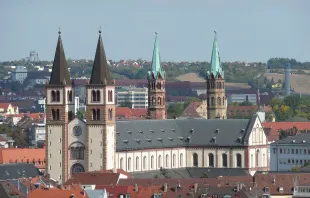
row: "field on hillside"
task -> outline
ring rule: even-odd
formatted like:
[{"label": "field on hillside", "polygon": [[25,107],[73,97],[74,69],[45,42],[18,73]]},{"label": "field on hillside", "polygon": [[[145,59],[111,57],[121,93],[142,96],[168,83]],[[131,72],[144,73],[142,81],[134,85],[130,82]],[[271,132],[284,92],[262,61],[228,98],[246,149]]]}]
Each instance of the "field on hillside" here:
[{"label": "field on hillside", "polygon": [[[186,73],[188,74],[181,75],[176,78],[177,80],[182,81],[199,82],[205,82],[205,79],[204,79],[197,74],[195,73]],[[226,83],[226,86],[230,87],[246,89],[246,88],[250,88],[250,86],[246,83]]]},{"label": "field on hillside", "polygon": [[[303,94],[310,94],[310,76],[308,75],[298,75],[292,74],[291,77],[291,87],[295,92]],[[279,79],[284,80],[284,74],[268,73],[266,73],[263,75],[269,79],[274,79],[274,82],[277,82]]]}]

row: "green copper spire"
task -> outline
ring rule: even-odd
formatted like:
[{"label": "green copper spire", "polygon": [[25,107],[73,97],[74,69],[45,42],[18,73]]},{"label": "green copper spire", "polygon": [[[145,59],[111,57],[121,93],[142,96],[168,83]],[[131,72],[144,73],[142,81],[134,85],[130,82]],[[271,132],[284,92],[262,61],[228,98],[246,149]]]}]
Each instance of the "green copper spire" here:
[{"label": "green copper spire", "polygon": [[155,39],[153,53],[152,62],[152,66],[151,71],[148,72],[148,73],[149,78],[152,73],[156,79],[159,73],[162,78],[166,77],[165,76],[165,72],[162,68],[161,66],[160,55],[158,44],[157,34],[155,31]]},{"label": "green copper spire", "polygon": [[208,74],[213,74],[214,76],[221,75],[219,76],[224,77],[224,73],[222,68],[220,58],[219,49],[217,41],[217,33],[218,32],[214,31],[215,35],[213,45],[211,60],[211,71],[208,72]]}]

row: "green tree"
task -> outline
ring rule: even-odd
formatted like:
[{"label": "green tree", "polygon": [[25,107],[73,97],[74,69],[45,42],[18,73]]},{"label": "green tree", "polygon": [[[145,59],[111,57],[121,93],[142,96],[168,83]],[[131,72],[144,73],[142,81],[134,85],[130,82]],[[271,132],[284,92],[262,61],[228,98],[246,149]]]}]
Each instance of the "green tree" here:
[{"label": "green tree", "polygon": [[291,171],[294,172],[300,172],[300,168],[294,166],[294,167],[291,168]]},{"label": "green tree", "polygon": [[82,119],[85,119],[85,111],[83,110],[79,110],[76,115],[78,117]]},{"label": "green tree", "polygon": [[252,103],[248,101],[245,101],[239,104],[241,106],[252,106],[253,104]]}]

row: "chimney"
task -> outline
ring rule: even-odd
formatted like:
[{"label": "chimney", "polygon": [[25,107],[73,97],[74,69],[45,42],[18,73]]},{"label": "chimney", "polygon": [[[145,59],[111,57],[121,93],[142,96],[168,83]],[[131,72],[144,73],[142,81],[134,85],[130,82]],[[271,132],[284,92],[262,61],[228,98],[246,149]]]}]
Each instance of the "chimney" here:
[{"label": "chimney", "polygon": [[194,186],[194,192],[197,193],[198,185],[198,183],[195,183]]},{"label": "chimney", "polygon": [[164,192],[167,192],[168,188],[168,184],[166,183],[164,183]]},{"label": "chimney", "polygon": [[135,184],[135,192],[138,192],[139,190],[138,186],[139,185]]}]

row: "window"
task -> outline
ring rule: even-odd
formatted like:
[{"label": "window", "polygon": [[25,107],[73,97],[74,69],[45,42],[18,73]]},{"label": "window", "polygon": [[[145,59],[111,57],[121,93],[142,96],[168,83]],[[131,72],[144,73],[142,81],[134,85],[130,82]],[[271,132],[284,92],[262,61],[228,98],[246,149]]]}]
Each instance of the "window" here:
[{"label": "window", "polygon": [[91,100],[92,102],[96,102],[97,96],[95,95],[97,95],[95,90],[92,90],[91,94],[92,92],[91,96]]},{"label": "window", "polygon": [[136,170],[140,169],[139,168],[139,157],[136,157]]},{"label": "window", "polygon": [[218,97],[218,105],[221,105],[221,99],[222,98]]},{"label": "window", "polygon": [[179,161],[180,159],[180,167],[184,166],[183,165],[183,154],[181,152],[180,157]]},{"label": "window", "polygon": [[214,167],[214,155],[211,153],[208,154],[209,162],[209,167]]},{"label": "window", "polygon": [[273,153],[276,154],[277,149],[275,148],[273,148]]},{"label": "window", "polygon": [[73,112],[71,111],[68,112],[68,117],[69,121],[73,120]]},{"label": "window", "polygon": [[241,154],[237,153],[239,154],[236,154],[237,167],[240,168],[242,167],[242,161]]},{"label": "window", "polygon": [[265,165],[265,154],[263,154],[262,165],[263,168]]},{"label": "window", "polygon": [[193,156],[193,165],[194,167],[198,167],[198,157],[197,153],[194,153]]},{"label": "window", "polygon": [[214,97],[211,97],[211,105],[215,105],[215,101]]},{"label": "window", "polygon": [[155,168],[154,167],[154,156],[152,154],[151,159],[151,169]]},{"label": "window", "polygon": [[281,148],[280,149],[280,154],[282,154],[282,152],[283,152]]},{"label": "window", "polygon": [[113,102],[113,92],[114,91],[110,90],[108,92],[108,102]]},{"label": "window", "polygon": [[296,149],[296,154],[298,154],[298,149]]},{"label": "window", "polygon": [[60,113],[59,109],[57,109],[56,114],[56,120],[59,120],[60,118]]},{"label": "window", "polygon": [[97,109],[96,112],[96,117],[97,115],[96,120],[100,120],[100,109]]},{"label": "window", "polygon": [[211,105],[210,104],[209,97],[207,97],[207,106]]},{"label": "window", "polygon": [[177,155],[173,154],[173,162],[172,160],[173,164],[173,167],[175,167],[176,163],[176,156]]},{"label": "window", "polygon": [[251,154],[251,167],[254,167],[254,161],[253,154]]},{"label": "window", "polygon": [[84,158],[84,156],[85,148],[83,144],[79,142],[75,142],[73,143],[72,143],[70,147],[71,159],[74,160],[83,160]]},{"label": "window", "polygon": [[68,102],[72,102],[73,98],[72,95],[72,91],[71,90],[67,92],[67,94]]},{"label": "window", "polygon": [[291,149],[292,152],[290,153],[294,154],[294,149]]},{"label": "window", "polygon": [[131,158],[129,156],[128,161],[127,168],[129,172],[131,169]]},{"label": "window", "polygon": [[143,159],[143,168],[145,171],[146,167],[146,156],[144,156]]},{"label": "window", "polygon": [[304,154],[307,154],[307,150],[305,148],[304,150]]},{"label": "window", "polygon": [[166,169],[169,165],[169,157],[167,153],[165,163]]},{"label": "window", "polygon": [[59,102],[60,102],[60,91],[58,89],[56,92],[56,101]]},{"label": "window", "polygon": [[96,101],[99,102],[100,102],[101,99],[99,98],[101,98],[100,93],[100,91],[98,89],[96,92]]},{"label": "window", "polygon": [[227,167],[227,154],[223,153],[222,156],[222,165],[223,167]]},{"label": "window", "polygon": [[108,111],[108,119],[111,120],[112,120],[113,116],[113,111],[114,110],[110,109]]},{"label": "window", "polygon": [[56,120],[56,113],[55,109],[52,109],[52,120]]},{"label": "window", "polygon": [[[72,165],[71,170],[72,174],[83,172],[85,172],[85,171],[84,167],[80,164],[79,163],[75,163],[74,165],[73,163],[73,167]],[[92,165],[91,163],[90,165]]]},{"label": "window", "polygon": [[120,169],[123,169],[123,158],[120,158],[120,166],[119,164]]},{"label": "window", "polygon": [[158,158],[158,168],[162,167],[161,166],[161,155],[159,155]]},{"label": "window", "polygon": [[158,105],[161,105],[162,101],[161,103],[161,99],[162,98],[158,97]]},{"label": "window", "polygon": [[256,162],[256,167],[259,167],[259,152],[260,152],[257,148],[256,155],[256,160],[255,158]]}]

